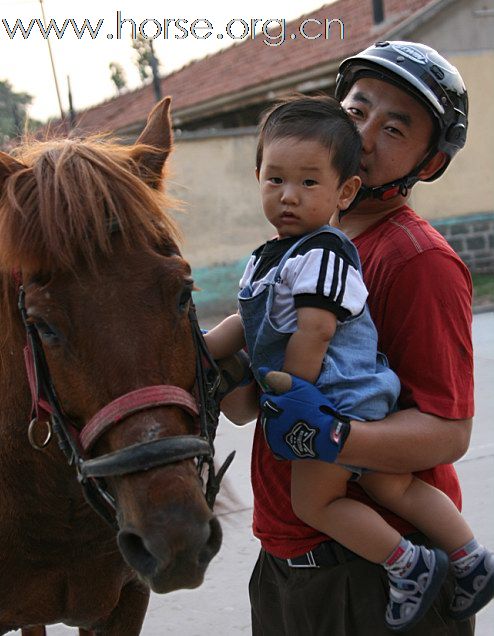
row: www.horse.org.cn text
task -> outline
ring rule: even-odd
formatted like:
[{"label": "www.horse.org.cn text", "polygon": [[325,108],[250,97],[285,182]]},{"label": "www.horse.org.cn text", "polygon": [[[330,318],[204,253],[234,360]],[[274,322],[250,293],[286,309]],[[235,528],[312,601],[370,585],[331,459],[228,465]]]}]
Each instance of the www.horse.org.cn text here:
[{"label": "www.horse.org.cn text", "polygon": [[60,40],[67,34],[72,34],[78,39],[92,39],[103,38],[120,40],[128,37],[135,39],[140,36],[150,40],[163,39],[184,40],[188,38],[192,39],[203,40],[213,37],[238,41],[253,39],[259,35],[266,46],[279,46],[287,41],[344,39],[344,22],[338,18],[306,18],[297,24],[289,23],[283,18],[262,19],[258,18],[233,18],[220,26],[205,18],[188,19],[182,18],[146,18],[140,22],[128,17],[123,17],[121,11],[117,11],[113,30],[106,32],[104,28],[105,19],[89,20],[78,21],[73,18],[66,18],[58,21],[53,18],[46,21],[39,18],[9,20],[2,18],[1,22],[3,27],[0,31],[0,38],[5,35],[10,39],[25,39],[38,36],[47,39],[51,36]]}]

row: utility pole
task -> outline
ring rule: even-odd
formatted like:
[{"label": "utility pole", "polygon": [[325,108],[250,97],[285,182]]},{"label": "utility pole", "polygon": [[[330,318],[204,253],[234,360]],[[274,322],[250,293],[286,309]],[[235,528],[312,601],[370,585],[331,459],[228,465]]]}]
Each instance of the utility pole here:
[{"label": "utility pole", "polygon": [[152,38],[149,42],[151,56],[150,63],[152,71],[152,80],[156,101],[160,101],[162,98],[161,86],[159,74],[158,65],[157,59],[154,52],[153,41]]},{"label": "utility pole", "polygon": [[[61,119],[66,129],[66,123],[65,116],[62,105],[60,92],[56,72],[54,62],[49,36],[47,36],[46,39],[48,47],[51,64],[54,81],[56,90],[59,107]],[[46,26],[46,19],[43,4],[43,0],[39,0],[44,25]]]},{"label": "utility pole", "polygon": [[75,128],[76,124],[76,116],[73,104],[72,94],[70,80],[70,76],[67,75],[68,98],[69,104],[69,115],[70,127],[71,129]]}]

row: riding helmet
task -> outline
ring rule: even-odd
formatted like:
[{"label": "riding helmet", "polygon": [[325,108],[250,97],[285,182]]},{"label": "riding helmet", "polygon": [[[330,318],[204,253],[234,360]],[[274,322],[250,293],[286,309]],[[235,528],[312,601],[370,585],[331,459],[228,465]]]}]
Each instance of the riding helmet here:
[{"label": "riding helmet", "polygon": [[[432,116],[436,131],[428,157],[432,157],[439,151],[445,152],[447,160],[439,170],[426,180],[431,181],[436,179],[444,172],[452,158],[465,145],[468,122],[468,96],[463,80],[458,70],[436,51],[430,47],[423,44],[403,41],[386,41],[376,43],[358,54],[346,59],[341,63],[336,81],[335,97],[340,101],[344,98],[353,84],[361,77],[372,77],[389,82],[411,94],[423,105]],[[418,171],[416,167],[410,176],[416,176]]]}]

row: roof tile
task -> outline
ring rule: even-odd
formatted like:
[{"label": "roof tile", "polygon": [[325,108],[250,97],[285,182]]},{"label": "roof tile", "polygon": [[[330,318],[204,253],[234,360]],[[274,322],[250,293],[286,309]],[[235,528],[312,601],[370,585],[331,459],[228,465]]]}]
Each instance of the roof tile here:
[{"label": "roof tile", "polygon": [[[287,39],[278,46],[268,46],[262,41],[267,37],[261,33],[254,39],[250,39],[237,43],[216,53],[190,63],[161,79],[162,93],[172,95],[174,112],[224,96],[268,83],[274,80],[307,70],[327,62],[336,62],[360,50],[383,37],[388,31],[419,11],[436,2],[436,0],[407,0],[406,6],[402,0],[384,0],[384,22],[378,25],[373,24],[372,0],[339,0],[332,4],[325,5],[286,24]],[[117,131],[144,121],[154,102],[154,93],[151,85],[147,85],[80,112],[77,118],[77,126],[86,131]],[[342,40],[336,23],[332,23],[329,38],[310,40],[302,38],[298,32],[298,27],[306,17],[324,21],[338,18],[344,24],[344,36]],[[299,36],[294,39],[289,39],[292,33]],[[306,30],[311,33],[309,24]]]}]

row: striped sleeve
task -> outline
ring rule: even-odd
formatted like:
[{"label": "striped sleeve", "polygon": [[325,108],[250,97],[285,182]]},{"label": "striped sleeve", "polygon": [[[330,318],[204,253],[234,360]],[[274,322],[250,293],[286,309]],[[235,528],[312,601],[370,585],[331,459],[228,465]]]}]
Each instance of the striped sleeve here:
[{"label": "striped sleeve", "polygon": [[256,259],[256,255],[254,252],[249,259],[246,265],[245,269],[241,278],[239,282],[239,288],[242,289],[246,286],[252,276],[255,267]]},{"label": "striped sleeve", "polygon": [[288,260],[283,269],[282,276],[283,281],[288,285],[294,298],[295,307],[314,307],[326,309],[334,313],[339,321],[343,321],[351,317],[359,315],[363,309],[367,298],[367,290],[359,272],[345,255],[323,248],[314,248],[302,254],[298,254]]}]

